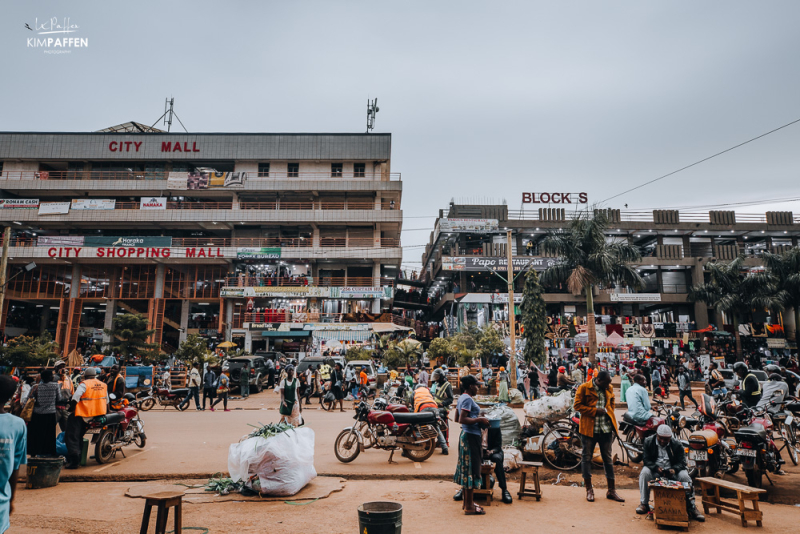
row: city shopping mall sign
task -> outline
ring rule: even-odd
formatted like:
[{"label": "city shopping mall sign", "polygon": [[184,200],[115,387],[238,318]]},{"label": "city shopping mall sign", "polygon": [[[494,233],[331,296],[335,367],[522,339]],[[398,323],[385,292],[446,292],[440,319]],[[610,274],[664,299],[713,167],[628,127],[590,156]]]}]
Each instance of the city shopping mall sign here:
[{"label": "city shopping mall sign", "polygon": [[586,192],[574,193],[552,192],[522,192],[522,204],[588,204],[588,196]]}]

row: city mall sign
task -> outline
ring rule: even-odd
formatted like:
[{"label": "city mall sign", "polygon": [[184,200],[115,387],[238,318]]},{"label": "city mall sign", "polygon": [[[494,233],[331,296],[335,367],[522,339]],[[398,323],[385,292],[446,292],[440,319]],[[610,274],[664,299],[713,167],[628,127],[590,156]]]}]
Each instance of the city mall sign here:
[{"label": "city mall sign", "polygon": [[588,204],[588,195],[584,192],[577,193],[541,192],[522,192],[522,204]]}]

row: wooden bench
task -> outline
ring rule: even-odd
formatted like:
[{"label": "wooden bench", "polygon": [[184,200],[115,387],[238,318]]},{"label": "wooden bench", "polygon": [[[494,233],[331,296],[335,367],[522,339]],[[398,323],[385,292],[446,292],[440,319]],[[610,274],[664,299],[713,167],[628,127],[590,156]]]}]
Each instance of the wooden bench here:
[{"label": "wooden bench", "polygon": [[[539,468],[543,466],[542,462],[520,461],[517,464],[522,468],[520,485],[520,489],[518,493],[518,497],[521,501],[524,496],[531,496],[535,497],[537,501],[540,501],[542,495],[539,477]],[[530,476],[535,488],[531,489],[526,487],[526,483],[528,474]]]},{"label": "wooden bench", "polygon": [[[708,514],[710,508],[716,508],[716,513],[721,514],[723,510],[740,515],[742,527],[748,527],[747,521],[755,521],[758,527],[762,527],[762,513],[759,509],[759,494],[766,493],[766,490],[751,487],[727,481],[709,477],[696,478],[696,482],[700,484],[704,514]],[[720,488],[728,489],[737,493],[737,501],[721,499],[719,492]],[[748,501],[752,503],[752,508],[745,507]]]},{"label": "wooden bench", "polygon": [[151,511],[153,506],[157,506],[157,514],[155,534],[166,534],[166,530],[169,512],[169,508],[174,507],[174,533],[180,533],[182,529],[182,497],[185,492],[178,490],[166,491],[145,495],[146,502],[140,532],[140,534],[147,534],[149,526]]},{"label": "wooden bench", "polygon": [[481,464],[481,489],[477,489],[473,490],[474,497],[486,498],[486,502],[490,504],[493,498],[493,489],[490,484],[490,477],[494,470],[494,464]]}]

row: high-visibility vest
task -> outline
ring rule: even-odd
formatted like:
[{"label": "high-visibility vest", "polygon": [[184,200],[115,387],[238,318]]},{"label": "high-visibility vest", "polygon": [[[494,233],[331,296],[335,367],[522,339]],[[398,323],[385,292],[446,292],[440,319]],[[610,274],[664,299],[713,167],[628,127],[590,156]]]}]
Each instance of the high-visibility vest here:
[{"label": "high-visibility vest", "polygon": [[74,385],[69,377],[70,376],[66,376],[60,381],[60,385],[61,389],[69,390],[70,394],[70,395],[74,394]]},{"label": "high-visibility vest", "polygon": [[441,405],[444,400],[446,396],[445,394],[452,385],[446,380],[443,384],[439,385],[436,382],[437,386],[434,396],[436,401],[438,405]]},{"label": "high-visibility vest", "polygon": [[414,391],[414,412],[420,412],[422,408],[432,407],[436,408],[438,407],[433,397],[430,392],[427,388],[421,387]]},{"label": "high-visibility vest", "polygon": [[[757,390],[752,393],[752,396],[757,396],[762,394],[761,384],[760,383],[755,375],[751,373],[750,373],[745,377],[745,381],[746,381],[750,378],[752,378],[756,383],[758,387]],[[742,384],[744,387],[744,380]]]},{"label": "high-visibility vest", "polygon": [[75,409],[75,415],[79,417],[95,417],[101,415],[105,415],[107,411],[108,394],[106,384],[96,379],[88,379],[83,382],[86,386],[86,390],[81,397]]}]

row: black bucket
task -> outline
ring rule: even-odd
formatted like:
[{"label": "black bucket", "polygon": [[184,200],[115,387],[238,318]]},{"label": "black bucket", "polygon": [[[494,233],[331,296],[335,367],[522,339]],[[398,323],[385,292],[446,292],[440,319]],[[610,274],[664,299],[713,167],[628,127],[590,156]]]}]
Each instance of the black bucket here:
[{"label": "black bucket", "polygon": [[50,458],[29,458],[26,473],[26,489],[35,489],[53,487],[58,484],[63,464],[63,458],[59,457],[54,457]]},{"label": "black bucket", "polygon": [[368,502],[360,505],[358,509],[359,525],[359,534],[401,534],[402,528],[402,504],[391,502]]}]

